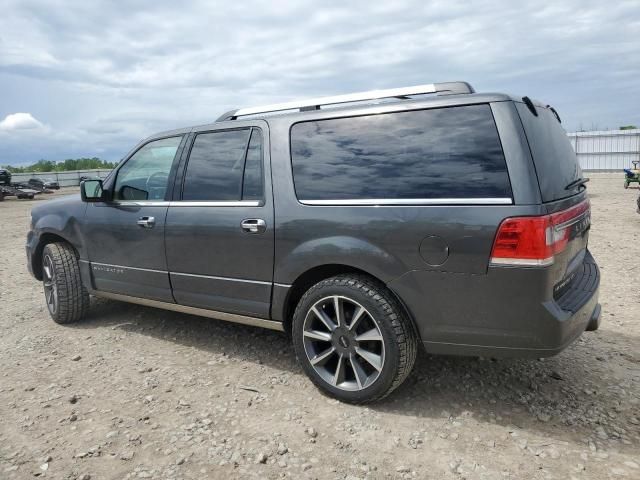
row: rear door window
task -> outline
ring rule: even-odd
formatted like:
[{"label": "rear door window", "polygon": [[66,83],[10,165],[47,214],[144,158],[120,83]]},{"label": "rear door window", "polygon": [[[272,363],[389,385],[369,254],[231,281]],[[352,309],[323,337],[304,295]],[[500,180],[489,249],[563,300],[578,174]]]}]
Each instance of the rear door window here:
[{"label": "rear door window", "polygon": [[537,106],[536,110],[539,116],[534,115],[525,104],[516,102],[516,106],[523,124],[534,162],[543,201],[548,202],[568,197],[578,192],[582,187],[578,187],[567,190],[566,186],[583,176],[578,160],[565,131],[550,109]]},{"label": "rear door window", "polygon": [[300,200],[405,199],[511,198],[511,190],[504,156],[492,113],[488,105],[465,106],[314,121],[295,124],[291,130],[292,164],[296,194]]},{"label": "rear door window", "polygon": [[200,133],[196,135],[189,157],[183,184],[182,200],[197,201],[238,201],[244,199],[254,200],[263,198],[263,175],[262,164],[263,160],[262,137],[259,129],[246,128],[242,129]]}]

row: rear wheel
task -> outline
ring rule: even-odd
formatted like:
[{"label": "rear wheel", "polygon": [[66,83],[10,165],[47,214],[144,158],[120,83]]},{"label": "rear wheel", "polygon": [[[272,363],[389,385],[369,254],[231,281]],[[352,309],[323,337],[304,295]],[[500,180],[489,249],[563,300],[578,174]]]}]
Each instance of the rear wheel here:
[{"label": "rear wheel", "polygon": [[630,183],[628,180],[625,180],[624,184],[624,188],[627,189],[629,187]]},{"label": "rear wheel", "polygon": [[415,361],[418,341],[413,325],[391,293],[381,283],[362,275],[339,275],[320,282],[307,291],[300,301],[294,314],[292,335],[297,357],[307,375],[324,392],[343,401],[354,403],[363,403],[378,400],[386,396],[401,384],[409,374]]},{"label": "rear wheel", "polygon": [[81,281],[79,263],[72,247],[65,243],[53,243],[45,246],[42,257],[42,273],[45,298],[48,310],[52,318],[56,323],[63,324],[75,322],[81,319],[87,312],[89,305],[89,295]]}]

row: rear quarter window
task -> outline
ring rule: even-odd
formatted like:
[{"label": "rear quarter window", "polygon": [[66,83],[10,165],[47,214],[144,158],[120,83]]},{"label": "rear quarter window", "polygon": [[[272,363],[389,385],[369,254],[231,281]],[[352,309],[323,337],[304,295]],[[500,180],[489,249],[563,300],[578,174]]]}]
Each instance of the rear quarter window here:
[{"label": "rear quarter window", "polygon": [[578,160],[565,131],[549,108],[536,107],[537,117],[533,114],[525,104],[517,102],[516,106],[523,125],[534,163],[543,202],[549,202],[568,197],[577,193],[584,186],[568,190],[564,188],[576,179],[582,178],[582,172]]},{"label": "rear quarter window", "polygon": [[511,198],[511,192],[506,164],[490,107],[486,105],[474,105],[304,122],[296,124],[291,129],[292,167],[297,198],[301,200],[401,199],[480,198]]}]

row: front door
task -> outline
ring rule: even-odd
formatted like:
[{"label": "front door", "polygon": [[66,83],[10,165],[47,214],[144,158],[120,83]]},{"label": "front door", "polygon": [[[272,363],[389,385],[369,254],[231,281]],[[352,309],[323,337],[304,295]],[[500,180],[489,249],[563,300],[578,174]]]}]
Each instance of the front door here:
[{"label": "front door", "polygon": [[174,198],[168,210],[166,225],[166,246],[168,268],[174,297],[177,303],[185,305],[238,314],[269,318],[273,271],[274,245],[274,219],[271,189],[267,123],[262,121],[237,123],[234,129],[199,129],[194,131],[191,147],[182,178],[174,190]]},{"label": "front door", "polygon": [[115,180],[108,187],[112,194],[112,201],[88,204],[85,229],[94,288],[97,290],[169,302],[173,302],[167,269],[164,240],[166,215],[168,208],[169,188],[172,166],[183,137],[177,136],[151,141],[140,148],[117,170]]}]

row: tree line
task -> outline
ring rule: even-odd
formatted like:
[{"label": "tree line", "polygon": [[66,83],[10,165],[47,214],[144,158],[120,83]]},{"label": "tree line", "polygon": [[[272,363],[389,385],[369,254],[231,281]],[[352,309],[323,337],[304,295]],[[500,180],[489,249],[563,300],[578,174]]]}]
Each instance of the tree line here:
[{"label": "tree line", "polygon": [[8,165],[1,167],[13,173],[38,172],[57,172],[81,170],[106,169],[113,169],[117,164],[117,162],[109,162],[95,157],[89,158],[67,159],[62,161],[40,160],[34,164],[22,166],[12,166]]}]

